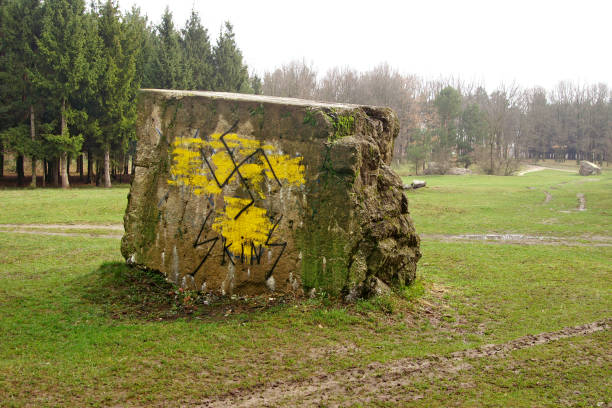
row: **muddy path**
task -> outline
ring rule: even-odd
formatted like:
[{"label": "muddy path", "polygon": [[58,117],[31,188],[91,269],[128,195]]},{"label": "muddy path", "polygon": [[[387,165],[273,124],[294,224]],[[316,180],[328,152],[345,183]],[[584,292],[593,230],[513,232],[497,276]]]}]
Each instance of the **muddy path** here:
[{"label": "muddy path", "polygon": [[[421,239],[442,242],[480,242],[500,244],[547,245],[584,246],[612,246],[612,236],[589,236],[567,237],[541,236],[522,234],[509,234],[487,233],[485,234],[420,234]],[[48,236],[56,236],[121,239],[123,234],[123,226],[119,224],[104,225],[86,224],[0,224],[0,232],[9,233],[17,233]],[[582,195],[578,209],[582,208],[586,209],[586,201]],[[547,200],[551,196],[547,191]]]},{"label": "muddy path", "polygon": [[86,224],[0,224],[0,232],[48,236],[62,236],[73,237],[100,238],[121,239],[123,232],[123,226],[119,224],[106,225]]},{"label": "muddy path", "polygon": [[542,236],[519,234],[504,234],[491,233],[487,234],[458,234],[454,235],[450,234],[420,234],[421,239],[444,242],[480,242],[502,244],[542,245],[588,246],[612,246],[612,236],[589,236],[567,237]]},{"label": "muddy path", "polygon": [[29,229],[67,229],[74,230],[72,229],[102,230],[123,231],[123,224],[112,224],[108,225],[98,224],[0,224],[0,228],[4,229],[8,228]]},{"label": "muddy path", "polygon": [[582,193],[578,193],[577,196],[578,202],[578,206],[577,210],[580,211],[586,211],[586,199],[584,194]]},{"label": "muddy path", "polygon": [[414,380],[414,376],[432,376],[439,377],[466,369],[471,367],[468,360],[473,359],[502,357],[510,352],[549,343],[566,338],[586,335],[611,329],[612,317],[591,323],[565,328],[558,331],[525,336],[502,344],[485,345],[478,348],[454,352],[446,356],[431,356],[423,358],[406,358],[386,363],[373,363],[363,368],[353,368],[329,374],[318,375],[304,380],[290,381],[281,381],[267,385],[263,384],[249,388],[239,389],[223,395],[203,401],[195,406],[206,407],[217,407],[236,406],[240,407],[283,406],[287,403],[299,401],[299,406],[321,406],[331,397],[346,395],[353,402],[369,403],[368,393],[376,394],[376,402],[395,402],[392,391],[410,384]]},{"label": "muddy path", "polygon": [[551,170],[560,171],[564,172],[577,173],[577,170],[564,169],[552,167],[548,167],[536,165],[529,165],[527,168],[516,173],[519,176],[523,176],[526,174],[539,171],[546,170]]},{"label": "muddy path", "polygon": [[545,168],[541,166],[533,165],[529,165],[527,168],[516,173],[518,177],[519,176],[523,176],[526,174],[539,171],[545,170]]},{"label": "muddy path", "polygon": [[96,238],[117,239],[121,239],[123,235],[121,234],[108,234],[86,233],[59,232],[50,231],[46,230],[22,229],[16,229],[8,230],[0,229],[0,232],[7,233],[12,233],[33,235],[44,236],[56,236],[73,237]]}]

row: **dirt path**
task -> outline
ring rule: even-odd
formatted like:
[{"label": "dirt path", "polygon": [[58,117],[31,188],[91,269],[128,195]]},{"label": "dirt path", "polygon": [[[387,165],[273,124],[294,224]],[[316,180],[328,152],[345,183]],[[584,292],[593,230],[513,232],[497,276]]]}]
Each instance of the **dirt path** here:
[{"label": "dirt path", "polygon": [[[545,245],[590,246],[612,246],[612,236],[590,236],[570,237],[536,236],[521,234],[504,234],[490,233],[488,234],[420,234],[422,239],[446,242],[482,242],[504,244]],[[50,236],[60,236],[94,238],[101,238],[122,239],[123,226],[119,224],[105,225],[81,224],[0,224],[0,232],[17,233]],[[586,200],[579,195],[580,206],[578,210],[582,211],[586,210]],[[546,202],[550,200],[551,194],[547,192]]]},{"label": "dirt path", "polygon": [[577,211],[586,211],[586,199],[583,193],[578,193],[577,196],[579,203]]},{"label": "dirt path", "polygon": [[460,234],[456,235],[434,234],[420,234],[421,239],[448,242],[468,242],[481,241],[489,243],[508,244],[539,245],[556,245],[579,246],[612,246],[612,237],[602,236],[566,237],[544,236],[538,236],[519,234],[498,234],[493,233],[489,234]]},{"label": "dirt path", "polygon": [[[37,235],[52,236],[84,237],[89,238],[102,238],[121,239],[123,231],[123,226],[119,224],[107,225],[83,224],[0,224],[0,232],[16,233]],[[66,232],[76,230],[78,232]],[[84,230],[80,233],[78,230]]]},{"label": "dirt path", "polygon": [[7,228],[30,229],[75,229],[104,230],[123,231],[123,225],[119,224],[104,225],[92,224],[0,224],[0,228]]},{"label": "dirt path", "polygon": [[529,173],[534,172],[545,170],[545,168],[540,166],[533,165],[529,165],[526,169],[522,170],[517,173],[518,176],[524,176],[524,175]]},{"label": "dirt path", "polygon": [[49,231],[43,230],[18,230],[20,229],[6,230],[0,229],[0,232],[3,232],[23,234],[50,236],[59,236],[74,237],[97,238],[121,239],[123,235],[117,234],[106,234],[84,233],[56,232]]},{"label": "dirt path", "polygon": [[559,331],[526,336],[501,344],[486,345],[478,348],[455,352],[447,356],[432,356],[418,359],[406,358],[387,363],[373,363],[363,368],[353,368],[326,375],[318,375],[304,380],[294,381],[281,381],[267,385],[261,385],[245,389],[239,389],[218,397],[203,401],[198,407],[217,407],[236,406],[241,407],[282,406],[289,401],[299,401],[299,406],[319,406],[327,400],[328,396],[349,395],[352,402],[368,403],[368,393],[376,393],[376,402],[393,402],[392,391],[412,383],[414,375],[422,376],[428,375],[437,377],[467,369],[471,367],[465,360],[503,356],[512,351],[528,348],[566,338],[586,335],[601,331],[609,330],[612,323],[612,318],[608,318],[588,324],[565,328]]},{"label": "dirt path", "polygon": [[527,165],[529,166],[525,169],[518,172],[517,173],[518,176],[523,176],[526,174],[538,171],[547,170],[553,170],[560,171],[564,172],[577,173],[577,170],[564,169],[551,167],[547,167],[536,165]]}]

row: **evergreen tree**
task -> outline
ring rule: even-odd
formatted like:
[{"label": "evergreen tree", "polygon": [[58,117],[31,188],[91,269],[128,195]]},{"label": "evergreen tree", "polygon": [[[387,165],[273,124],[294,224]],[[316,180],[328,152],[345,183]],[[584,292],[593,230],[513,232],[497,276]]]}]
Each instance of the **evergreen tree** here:
[{"label": "evergreen tree", "polygon": [[171,13],[168,7],[166,7],[160,24],[156,27],[157,35],[155,39],[156,56],[154,60],[153,79],[155,87],[165,89],[180,89],[184,84],[184,80],[181,54],[181,50],[179,42],[179,34],[175,29]]},{"label": "evergreen tree", "polygon": [[[2,17],[2,48],[0,52],[2,69],[0,79],[2,86],[2,95],[3,105],[0,113],[3,117],[3,123],[6,131],[3,144],[18,154],[20,167],[18,168],[19,184],[23,184],[23,155],[31,156],[32,170],[31,186],[36,188],[36,160],[40,152],[36,138],[36,110],[37,96],[31,80],[31,74],[36,68],[38,57],[36,37],[39,33],[41,7],[39,0],[20,0],[10,2],[3,8]],[[29,133],[22,132],[24,125],[29,126]],[[11,130],[11,126],[17,126],[17,129]]]},{"label": "evergreen tree", "polygon": [[250,79],[250,85],[252,90],[255,95],[261,95],[263,92],[263,85],[262,80],[258,75],[254,74]]},{"label": "evergreen tree", "polygon": [[130,29],[127,23],[122,23],[118,5],[111,0],[107,0],[100,8],[99,14],[98,29],[101,45],[102,69],[98,78],[97,89],[98,103],[100,107],[98,119],[99,130],[96,134],[96,141],[103,155],[103,182],[105,187],[111,187],[110,169],[111,155],[111,150],[122,154],[127,149],[128,139],[133,134],[130,130],[134,128],[136,115],[134,104],[135,91],[138,86],[136,79],[136,63],[139,43],[138,32]]},{"label": "evergreen tree", "polygon": [[156,49],[155,48],[156,39],[152,28],[148,25],[146,16],[141,16],[139,8],[133,7],[130,11],[126,13],[123,19],[123,23],[126,28],[126,36],[133,44],[132,46],[137,50],[136,67],[136,75],[135,80],[145,88],[151,88],[156,87],[155,68]]},{"label": "evergreen tree", "polygon": [[[121,40],[123,53],[124,57],[122,61],[122,85],[124,89],[122,103],[122,116],[118,132],[118,137],[115,142],[115,144],[123,157],[131,148],[135,148],[136,132],[136,124],[138,116],[135,102],[138,91],[141,86],[141,78],[138,74],[138,63],[142,58],[142,27],[146,27],[146,19],[137,14],[131,13],[128,17],[123,19],[121,29],[122,35]],[[138,27],[133,25],[133,21],[139,21]],[[127,168],[127,160],[125,165]]]},{"label": "evergreen tree", "polygon": [[86,25],[84,9],[84,4],[82,0],[47,0],[44,4],[40,38],[37,43],[40,51],[41,59],[40,67],[33,76],[36,84],[46,92],[53,107],[58,110],[60,119],[59,134],[49,134],[46,139],[55,144],[60,157],[60,175],[63,189],[69,187],[67,155],[79,151],[83,140],[81,135],[71,135],[68,126],[69,122],[76,113],[69,104],[69,99],[72,94],[80,90],[84,76],[88,75],[89,64],[86,58]]},{"label": "evergreen tree", "polygon": [[211,46],[209,39],[208,32],[201,24],[200,17],[196,11],[192,10],[191,14],[182,33],[181,44],[184,61],[184,80],[185,89],[204,90],[209,90],[213,89],[213,72]]},{"label": "evergreen tree", "polygon": [[439,132],[440,140],[439,142],[442,149],[453,147],[456,143],[457,129],[457,119],[461,112],[461,96],[459,92],[451,86],[447,86],[439,92],[435,99],[434,103],[437,109],[441,127]]},{"label": "evergreen tree", "polygon": [[[70,102],[74,110],[80,114],[73,116],[71,129],[75,132],[82,133],[84,137],[82,149],[90,153],[98,147],[98,141],[101,135],[100,120],[104,113],[104,109],[99,89],[100,77],[104,73],[106,60],[102,40],[99,34],[99,4],[93,3],[90,12],[85,15],[84,21],[86,26],[85,53],[89,66],[86,75],[83,76],[79,90],[71,95]],[[88,160],[88,181],[90,181],[91,171],[91,160]],[[82,157],[83,153],[79,151],[79,156]],[[83,169],[79,168],[80,172],[83,173]],[[79,166],[83,166],[82,161]]]},{"label": "evergreen tree", "polygon": [[232,25],[226,21],[224,29],[221,30],[216,44],[213,50],[213,61],[215,72],[215,80],[214,89],[218,91],[224,91],[237,92],[249,90],[249,84],[247,66],[243,64],[243,59],[242,54],[236,43]]},{"label": "evergreen tree", "polygon": [[476,103],[472,103],[465,108],[461,116],[461,122],[459,134],[457,141],[457,148],[458,162],[462,164],[467,168],[472,162],[470,155],[473,151],[475,146],[484,145],[488,132],[488,125],[485,112],[480,109]]}]

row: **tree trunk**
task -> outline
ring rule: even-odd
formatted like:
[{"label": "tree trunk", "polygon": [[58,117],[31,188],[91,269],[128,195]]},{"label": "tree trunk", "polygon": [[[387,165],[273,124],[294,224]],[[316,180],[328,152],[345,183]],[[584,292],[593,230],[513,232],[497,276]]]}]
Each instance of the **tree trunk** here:
[{"label": "tree trunk", "polygon": [[78,157],[77,160],[77,165],[79,173],[79,178],[82,183],[84,179],[84,171],[83,167],[84,161],[84,156],[82,152],[81,152]]},{"label": "tree trunk", "polygon": [[123,156],[123,167],[122,171],[120,175],[120,183],[123,183],[123,177],[124,175],[128,175],[129,155],[130,154],[125,153]]},{"label": "tree trunk", "polygon": [[50,169],[52,174],[53,180],[53,186],[58,188],[59,184],[59,158],[55,158],[52,162],[51,169]]},{"label": "tree trunk", "polygon": [[491,143],[490,146],[490,169],[491,173],[489,174],[494,174],[494,170],[493,153],[493,143]]},{"label": "tree trunk", "polygon": [[2,143],[0,143],[0,177],[3,177],[4,175],[4,152]]},{"label": "tree trunk", "polygon": [[[69,188],[68,167],[68,156],[67,152],[62,152],[60,156],[60,165],[59,165],[61,176],[62,188],[66,189]],[[66,100],[64,97],[62,101],[61,114],[61,126],[60,130],[62,135],[64,135],[66,131],[66,115],[65,111],[66,107]]]},{"label": "tree trunk", "polygon": [[110,170],[110,148],[108,145],[105,149],[104,154],[104,187],[109,188],[111,187]]},{"label": "tree trunk", "polygon": [[[30,110],[30,132],[31,140],[34,141],[35,139],[35,116],[34,107],[31,103],[29,110]],[[32,177],[30,187],[32,188],[36,188],[36,159],[34,155],[32,155],[31,160],[31,169]]]},{"label": "tree trunk", "polygon": [[47,171],[47,162],[44,158],[42,163],[43,165],[43,172],[42,183],[42,187],[45,187],[46,185],[46,180],[48,172]]},{"label": "tree trunk", "polygon": [[99,159],[97,159],[96,162],[96,172],[95,170],[96,175],[95,180],[95,184],[96,186],[100,186],[101,176],[101,163]]},{"label": "tree trunk", "polygon": [[93,170],[93,166],[92,155],[90,150],[87,150],[87,158],[88,164],[86,184],[92,184],[93,180],[92,175]]},{"label": "tree trunk", "polygon": [[22,186],[25,182],[24,167],[24,159],[23,155],[18,155],[17,157],[16,164],[17,180],[18,186]]},{"label": "tree trunk", "polygon": [[67,167],[68,156],[67,152],[62,152],[59,160],[59,164],[61,181],[61,187],[65,189],[69,188],[69,180],[68,176]]}]

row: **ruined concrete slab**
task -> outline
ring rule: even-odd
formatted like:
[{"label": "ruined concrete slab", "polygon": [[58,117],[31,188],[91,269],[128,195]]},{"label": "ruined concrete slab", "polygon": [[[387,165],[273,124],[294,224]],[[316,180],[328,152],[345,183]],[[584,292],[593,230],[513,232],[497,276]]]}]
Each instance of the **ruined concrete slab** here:
[{"label": "ruined concrete slab", "polygon": [[139,122],[136,168],[124,219],[125,229],[121,251],[128,262],[140,267],[158,270],[183,287],[224,294],[255,294],[270,291],[304,293],[313,290],[335,293],[360,293],[368,289],[365,280],[374,277],[391,286],[410,283],[415,277],[417,261],[420,257],[419,240],[410,217],[400,178],[390,169],[393,142],[400,129],[395,113],[387,108],[322,103],[293,99],[209,92],[141,90],[138,101]]},{"label": "ruined concrete slab", "polygon": [[601,168],[595,164],[591,162],[584,160],[580,162],[579,174],[583,176],[596,175],[600,175],[601,173]]}]

